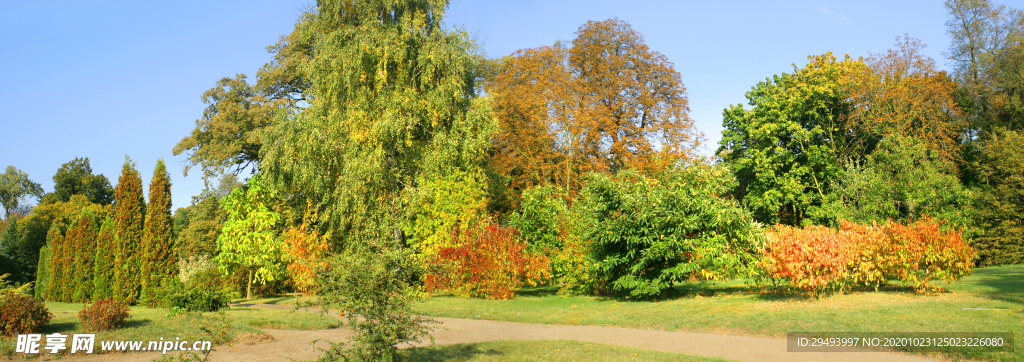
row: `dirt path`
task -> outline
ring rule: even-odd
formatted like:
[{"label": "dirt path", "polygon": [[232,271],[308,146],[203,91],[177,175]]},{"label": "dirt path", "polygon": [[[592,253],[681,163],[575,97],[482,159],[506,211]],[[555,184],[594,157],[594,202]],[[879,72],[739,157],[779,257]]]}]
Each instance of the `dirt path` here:
[{"label": "dirt path", "polygon": [[[613,327],[545,325],[469,319],[435,318],[442,324],[434,333],[436,344],[452,344],[502,340],[574,340],[693,355],[718,357],[741,361],[938,361],[917,356],[877,352],[787,352],[785,339],[732,336],[710,334],[633,329]],[[316,347],[327,347],[326,341],[340,341],[351,335],[346,328],[316,331],[264,330],[275,340],[250,345],[238,343],[228,346],[218,346],[211,355],[212,361],[281,362],[316,360],[321,354]],[[65,360],[89,362],[94,361],[126,362],[147,361],[159,357],[159,352],[129,354],[95,355],[63,359]],[[293,309],[292,306],[262,304],[245,306],[253,308]],[[309,343],[315,340],[320,340],[315,346]]]}]

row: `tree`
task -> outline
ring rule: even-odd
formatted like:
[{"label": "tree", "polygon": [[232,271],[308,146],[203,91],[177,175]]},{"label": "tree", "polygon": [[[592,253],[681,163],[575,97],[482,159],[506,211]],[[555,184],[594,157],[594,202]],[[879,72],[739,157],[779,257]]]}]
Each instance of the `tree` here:
[{"label": "tree", "polygon": [[496,136],[494,161],[500,171],[511,177],[511,186],[520,192],[530,186],[557,183],[574,194],[579,188],[580,175],[590,171],[615,172],[629,167],[655,173],[680,159],[692,159],[702,138],[688,115],[688,101],[679,74],[665,56],[650,50],[640,34],[623,21],[612,19],[600,22],[589,22],[580,27],[570,47],[560,42],[553,46],[522,50],[502,60],[495,75],[486,85],[488,93],[493,94],[501,131]]},{"label": "tree", "polygon": [[113,201],[114,191],[108,179],[103,175],[93,175],[89,158],[77,158],[62,165],[53,177],[55,191],[44,198],[44,202],[50,203],[55,202],[67,202],[72,195],[83,194],[90,202],[103,205],[108,205]]},{"label": "tree", "polygon": [[858,106],[854,107],[851,121],[862,124],[865,131],[884,137],[895,136],[912,137],[923,142],[931,158],[944,163],[953,163],[954,167],[962,163],[961,156],[968,126],[964,121],[963,113],[957,101],[957,86],[945,71],[938,71],[935,67],[934,60],[919,53],[926,46],[918,40],[904,36],[896,39],[895,49],[890,49],[885,53],[873,55],[864,61],[872,71],[864,76],[851,91],[853,99],[858,99]]},{"label": "tree", "polygon": [[47,244],[51,249],[49,265],[50,271],[49,286],[46,294],[54,301],[65,302],[69,301],[69,288],[73,285],[69,280],[70,268],[71,264],[67,257],[69,247],[59,227],[53,225],[48,233],[47,240]]},{"label": "tree", "polygon": [[979,255],[979,265],[1017,264],[1024,262],[1024,135],[1015,131],[1003,131],[995,134],[984,143],[984,158],[981,164],[981,175],[986,188],[981,198],[978,217],[979,226],[983,231],[982,235],[974,237],[974,243]]},{"label": "tree", "polygon": [[756,220],[767,224],[782,223],[800,226],[807,218],[828,219],[830,215],[818,215],[825,196],[832,191],[831,184],[842,172],[841,161],[865,154],[872,148],[877,139],[854,122],[848,122],[854,104],[848,97],[857,80],[870,70],[863,62],[849,58],[839,61],[830,53],[809,57],[810,61],[804,68],[796,68],[793,74],[783,74],[759,83],[746,96],[753,109],[747,110],[738,104],[723,111],[723,134],[718,153],[720,158],[730,166],[738,179],[737,198],[754,213]]},{"label": "tree", "polygon": [[281,266],[281,249],[273,228],[280,219],[280,215],[271,210],[268,203],[278,197],[262,185],[260,174],[249,179],[248,187],[244,190],[240,188],[236,189],[230,194],[221,199],[221,205],[230,215],[217,239],[218,254],[214,259],[219,265],[219,269],[226,275],[240,268],[247,276],[246,299],[252,299],[252,285],[254,281],[263,284],[274,279]]},{"label": "tree", "polygon": [[843,219],[863,224],[884,223],[888,220],[910,223],[930,217],[949,222],[946,226],[951,226],[961,231],[967,231],[973,226],[975,194],[962,185],[956,174],[955,164],[949,160],[932,157],[924,142],[916,138],[895,135],[882,140],[877,150],[871,154],[861,163],[850,163],[837,183],[836,191],[828,198],[836,202],[837,214]]},{"label": "tree", "polygon": [[310,86],[309,81],[303,74],[304,64],[311,58],[312,38],[300,32],[294,32],[286,36],[282,36],[278,43],[266,48],[273,56],[272,61],[266,64],[258,71],[256,84],[247,83],[245,74],[238,74],[233,78],[225,77],[218,81],[215,86],[202,95],[203,103],[210,105],[204,110],[202,118],[195,121],[197,127],[172,149],[175,156],[188,152],[188,163],[183,171],[186,176],[190,166],[201,166],[206,179],[215,176],[232,167],[235,174],[250,166],[257,170],[260,159],[260,151],[264,141],[260,133],[276,124],[276,116],[281,111],[298,109],[300,102],[307,101],[303,93]]},{"label": "tree", "polygon": [[[331,273],[323,293],[325,302],[343,300],[352,317],[350,325],[357,333],[353,350],[336,344],[327,357],[343,354],[355,359],[396,360],[397,344],[418,336],[420,323],[408,306],[411,288],[418,282],[403,259],[409,255],[402,231],[409,221],[408,201],[417,189],[417,180],[439,177],[456,170],[472,172],[484,162],[494,127],[488,102],[475,96],[474,84],[479,71],[473,45],[465,33],[445,30],[442,23],[447,0],[380,2],[321,1],[315,10],[305,13],[293,33],[297,39],[312,39],[309,60],[301,67],[310,84],[305,93],[310,105],[299,112],[284,113],[277,125],[266,130],[265,143],[275,147],[262,147],[260,168],[276,190],[285,195],[299,195],[314,202],[332,235],[356,261],[324,272]],[[359,286],[338,285],[349,276],[365,277]]]},{"label": "tree", "polygon": [[141,178],[136,168],[135,163],[126,157],[115,191],[115,202],[112,212],[115,245],[113,249],[114,255],[114,267],[112,292],[115,299],[128,304],[134,304],[138,301],[141,285],[141,270],[139,250],[144,231],[144,218],[146,214],[146,206],[143,194]]},{"label": "tree", "polygon": [[116,268],[115,263],[115,251],[116,245],[114,237],[114,223],[110,217],[104,219],[97,236],[95,240],[95,249],[93,279],[93,300],[101,300],[111,298],[114,296],[112,288],[114,282],[114,275]]},{"label": "tree", "polygon": [[0,174],[0,201],[5,210],[5,219],[9,216],[11,212],[18,208],[20,202],[23,197],[29,195],[35,196],[37,199],[41,199],[43,195],[43,191],[39,184],[33,182],[29,179],[27,174],[13,166],[8,166],[3,174]]},{"label": "tree", "polygon": [[172,232],[171,203],[171,185],[170,178],[163,160],[158,158],[149,189],[149,202],[146,208],[145,228],[140,249],[141,253],[140,257],[142,281],[141,290],[141,302],[151,307],[161,303],[156,292],[167,280],[177,275],[177,253],[174,247],[174,240]]},{"label": "tree", "polygon": [[949,13],[949,20],[945,23],[951,39],[950,48],[947,55],[954,65],[954,74],[964,89],[963,101],[972,125],[972,131],[984,137],[1000,123],[994,112],[992,99],[995,76],[998,59],[1005,50],[1013,47],[1023,34],[1024,12],[993,3],[988,0],[946,0],[945,5]]},{"label": "tree", "polygon": [[94,286],[93,279],[95,260],[97,235],[94,215],[86,209],[74,227],[74,232],[69,231],[67,241],[71,248],[72,260],[73,264],[70,269],[70,279],[73,289],[71,300],[75,302],[85,302],[93,300],[93,290]]}]

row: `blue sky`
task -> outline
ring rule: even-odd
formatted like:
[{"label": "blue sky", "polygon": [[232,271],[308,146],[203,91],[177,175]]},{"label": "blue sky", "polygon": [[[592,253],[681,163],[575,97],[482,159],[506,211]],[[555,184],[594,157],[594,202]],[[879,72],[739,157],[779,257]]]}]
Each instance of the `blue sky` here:
[{"label": "blue sky", "polygon": [[[157,158],[165,158],[171,171],[174,208],[186,206],[203,185],[198,171],[182,177],[183,156],[173,156],[171,148],[192,130],[205,107],[199,96],[222,77],[243,73],[252,77],[269,56],[264,49],[290,30],[301,11],[313,1],[24,1],[0,0],[0,159],[0,168],[13,164],[52,192],[52,176],[62,164],[76,157],[89,157],[95,173],[103,173],[115,184],[126,155],[137,162],[147,187]],[[804,64],[808,55],[829,52],[862,56],[886,51],[899,35],[908,34],[928,44],[924,53],[936,59],[940,69],[949,69],[942,53],[948,46],[945,10],[941,1],[452,1],[446,21],[475,35],[490,58],[508,55],[518,49],[549,45],[558,40],[572,40],[578,27],[588,21],[619,17],[645,36],[646,43],[674,63],[687,88],[692,116],[710,143],[704,153],[712,153],[721,135],[721,111],[730,104],[745,103],[744,93],[761,80]],[[1023,1],[1003,1],[1008,6],[1024,9]]]}]

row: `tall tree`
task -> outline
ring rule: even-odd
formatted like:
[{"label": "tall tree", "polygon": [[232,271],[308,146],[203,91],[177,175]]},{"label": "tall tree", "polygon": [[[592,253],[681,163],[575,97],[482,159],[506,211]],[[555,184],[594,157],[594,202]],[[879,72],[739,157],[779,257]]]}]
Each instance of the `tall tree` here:
[{"label": "tall tree", "polygon": [[113,188],[107,178],[103,174],[93,175],[89,159],[85,158],[77,158],[61,166],[53,177],[55,191],[44,198],[44,202],[66,202],[74,195],[85,195],[90,202],[103,205],[110,204],[113,200]]},{"label": "tall tree", "polygon": [[84,302],[92,300],[94,264],[95,260],[96,236],[95,216],[86,208],[74,228],[74,239],[69,241],[73,255],[70,279],[73,286],[73,291],[71,299],[74,302]]},{"label": "tall tree", "polygon": [[138,300],[141,286],[141,271],[139,249],[144,231],[144,219],[146,212],[146,204],[143,196],[142,181],[134,162],[126,157],[115,191],[115,203],[111,214],[113,219],[115,240],[114,255],[114,275],[112,289],[113,297],[117,300],[134,305]]},{"label": "tall tree", "polygon": [[70,250],[59,227],[53,225],[48,233],[48,245],[51,249],[49,267],[51,270],[47,295],[54,301],[66,302],[68,299],[68,289],[73,284],[68,281],[69,275],[69,267],[71,263],[67,261],[66,254]]},{"label": "tall tree", "polygon": [[[487,101],[474,96],[478,63],[472,54],[476,50],[465,33],[445,30],[442,23],[447,0],[421,1],[319,1],[316,10],[304,15],[294,30],[298,38],[311,39],[311,56],[303,69],[311,84],[306,91],[309,106],[269,129],[264,142],[275,146],[262,148],[260,167],[278,191],[312,199],[334,233],[331,234],[348,248],[346,256],[334,257],[330,274],[323,275],[321,294],[326,302],[338,302],[348,312],[350,325],[356,333],[352,349],[332,348],[327,357],[343,357],[364,360],[396,360],[398,344],[422,335],[421,319],[413,315],[409,305],[411,287],[417,282],[414,264],[404,244],[403,225],[408,223],[408,200],[422,175],[426,180],[453,170],[471,171],[485,159],[493,126]],[[361,285],[346,284],[357,279]]]},{"label": "tall tree", "polygon": [[170,178],[163,160],[159,159],[156,165],[149,189],[149,202],[146,209],[145,231],[143,236],[140,257],[142,281],[141,302],[149,306],[154,306],[160,303],[156,291],[167,279],[177,275],[177,254],[174,247],[174,239],[172,233],[171,204],[171,185]]},{"label": "tall tree", "polygon": [[114,225],[112,219],[108,217],[104,219],[95,241],[95,249],[93,279],[93,300],[99,300],[113,297],[112,285],[114,284],[115,260],[115,251],[116,245],[114,237]]},{"label": "tall tree", "polygon": [[987,0],[947,0],[945,4],[949,17],[946,26],[951,39],[950,49],[946,54],[953,63],[954,74],[964,89],[963,102],[973,125],[972,131],[981,133],[982,137],[993,130],[999,120],[995,116],[991,97],[995,90],[995,67],[1001,54],[1008,48],[1012,48],[1024,33],[1024,13],[1017,9],[1008,8]]},{"label": "tall tree", "polygon": [[863,62],[849,58],[839,61],[830,53],[820,56],[812,56],[806,66],[759,83],[746,96],[753,109],[747,110],[740,105],[732,106],[723,112],[723,135],[718,152],[719,156],[731,166],[740,184],[736,191],[738,197],[760,222],[799,225],[807,218],[816,216],[827,194],[831,192],[831,182],[842,173],[842,161],[873,147],[874,138],[867,135],[857,124],[847,122],[853,105],[847,96],[861,74],[870,71]]},{"label": "tall tree", "polygon": [[260,151],[264,141],[260,132],[275,125],[279,111],[297,109],[300,103],[306,100],[304,93],[309,86],[309,81],[304,75],[304,65],[310,59],[313,39],[300,32],[293,32],[266,49],[272,54],[272,61],[264,65],[258,72],[256,84],[248,83],[246,75],[238,74],[233,78],[225,77],[218,81],[215,86],[202,95],[203,102],[208,105],[190,135],[182,139],[173,149],[174,156],[188,152],[188,160],[184,170],[185,176],[191,166],[201,166],[205,178],[213,177],[232,167],[234,175],[248,167],[257,168],[260,158]]},{"label": "tall tree", "polygon": [[5,210],[5,219],[9,217],[10,213],[17,209],[22,198],[29,195],[35,196],[37,199],[41,199],[43,195],[43,191],[39,184],[33,182],[29,179],[27,174],[13,166],[7,166],[5,172],[0,175],[0,202]]},{"label": "tall tree", "polygon": [[252,285],[254,281],[260,284],[275,280],[275,275],[280,271],[281,257],[280,243],[276,238],[274,226],[280,219],[280,214],[271,211],[269,203],[277,196],[262,184],[260,174],[250,178],[247,189],[236,189],[230,194],[221,199],[222,206],[230,215],[228,220],[224,224],[222,232],[217,239],[218,253],[214,260],[220,264],[220,270],[227,274],[239,269],[247,275],[246,299],[252,299]]},{"label": "tall tree", "polygon": [[501,61],[496,74],[486,84],[487,91],[494,96],[497,114],[502,130],[496,135],[494,161],[500,171],[511,177],[511,187],[521,190],[534,185],[556,183],[572,191],[579,189],[580,175],[590,171],[613,172],[628,168],[637,168],[650,172],[658,171],[678,160],[692,158],[702,138],[688,115],[688,101],[679,74],[665,56],[649,49],[642,36],[623,21],[612,19],[600,22],[589,22],[580,27],[570,47],[561,42],[549,47],[521,50]]}]

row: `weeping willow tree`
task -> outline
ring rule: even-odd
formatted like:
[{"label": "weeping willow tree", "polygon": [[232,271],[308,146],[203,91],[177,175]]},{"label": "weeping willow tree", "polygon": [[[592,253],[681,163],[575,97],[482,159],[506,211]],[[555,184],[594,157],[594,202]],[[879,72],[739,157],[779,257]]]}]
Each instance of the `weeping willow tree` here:
[{"label": "weeping willow tree", "polygon": [[309,83],[304,95],[309,106],[278,115],[277,126],[264,130],[260,169],[280,194],[312,199],[335,238],[337,253],[323,277],[322,300],[342,303],[357,334],[347,346],[336,346],[326,358],[389,360],[397,358],[395,345],[424,334],[423,321],[411,314],[409,291],[417,281],[416,268],[402,231],[411,220],[410,201],[417,191],[417,179],[476,170],[484,158],[495,125],[486,99],[474,96],[478,68],[477,49],[465,32],[446,29],[442,21],[448,0],[405,1],[334,1],[321,1],[301,17],[290,39],[303,43],[307,59],[300,70]]}]

